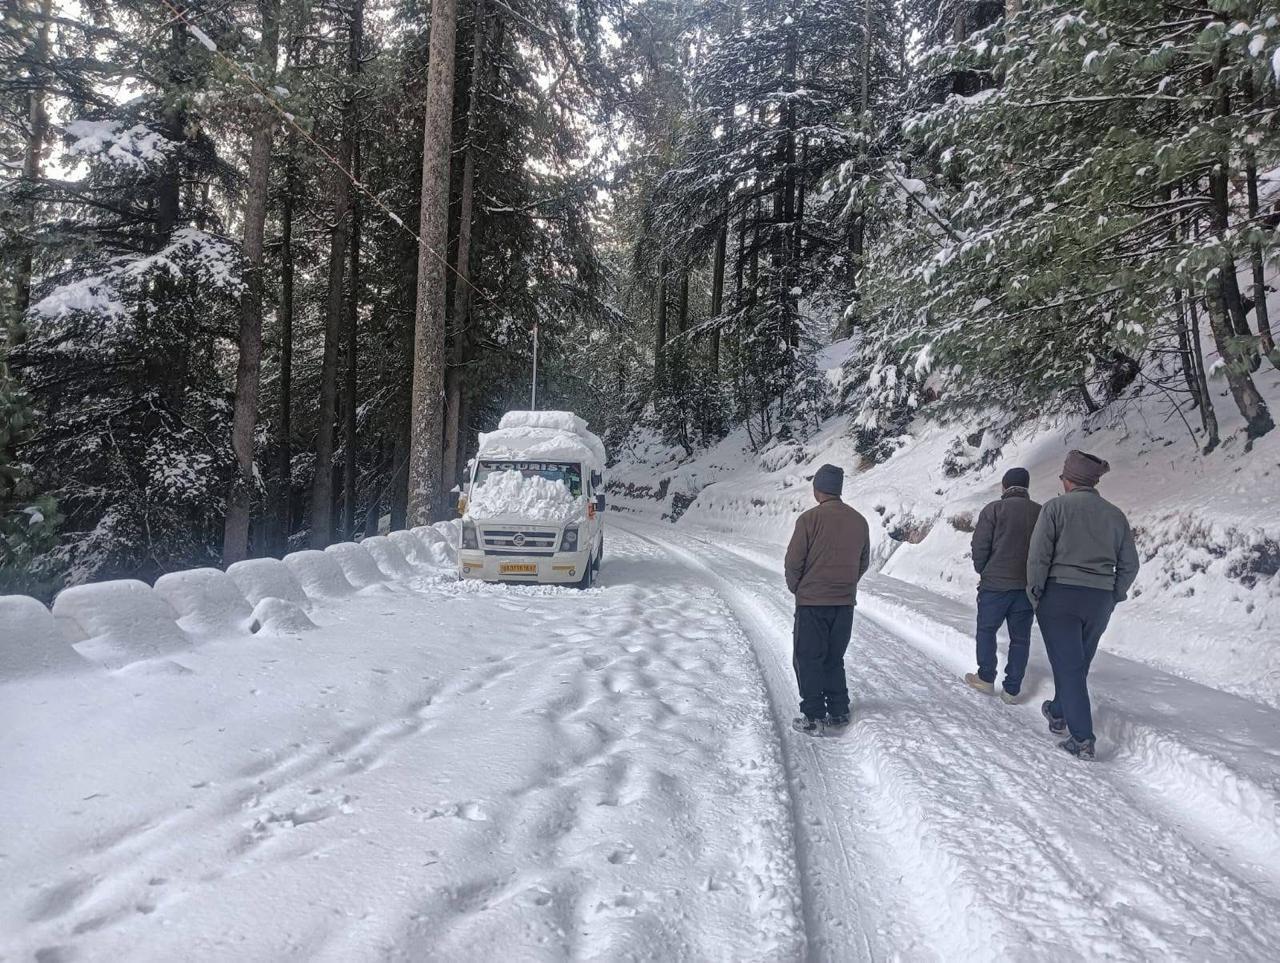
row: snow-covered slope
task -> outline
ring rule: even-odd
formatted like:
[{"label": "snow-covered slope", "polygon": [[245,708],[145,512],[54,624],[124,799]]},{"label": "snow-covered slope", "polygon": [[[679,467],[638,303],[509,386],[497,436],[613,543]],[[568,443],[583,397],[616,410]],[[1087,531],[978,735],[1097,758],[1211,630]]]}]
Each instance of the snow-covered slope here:
[{"label": "snow-covered slope", "polygon": [[[817,466],[829,461],[846,469],[845,498],[871,521],[876,565],[885,574],[962,600],[972,600],[977,582],[968,553],[972,522],[984,503],[998,496],[1001,473],[1018,464],[1031,470],[1033,497],[1043,501],[1060,491],[1058,477],[1066,450],[1080,448],[1105,458],[1113,465],[1099,489],[1127,512],[1135,528],[1143,565],[1131,600],[1118,608],[1104,646],[1178,675],[1280,707],[1280,471],[1280,430],[1272,431],[1246,452],[1226,383],[1214,381],[1212,389],[1225,443],[1205,457],[1168,401],[1157,393],[1141,394],[1094,417],[1045,418],[1009,433],[984,430],[996,420],[940,424],[919,420],[897,453],[884,463],[867,467],[853,446],[846,417],[832,418],[811,438],[753,452],[742,429],[693,458],[641,436],[611,472],[612,507],[764,540],[780,548],[798,513],[811,505],[810,480]],[[1280,374],[1266,364],[1255,378],[1275,411],[1280,412]],[[826,349],[818,358],[834,377],[849,345]]]}]

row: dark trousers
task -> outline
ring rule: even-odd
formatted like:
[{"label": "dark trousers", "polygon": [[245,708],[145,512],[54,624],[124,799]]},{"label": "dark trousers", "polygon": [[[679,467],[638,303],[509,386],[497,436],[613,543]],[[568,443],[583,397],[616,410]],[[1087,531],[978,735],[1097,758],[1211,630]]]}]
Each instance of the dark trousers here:
[{"label": "dark trousers", "polygon": [[1020,692],[1028,660],[1034,610],[1024,589],[1008,590],[979,589],[977,601],[976,648],[977,653],[978,677],[989,683],[994,683],[997,675],[997,633],[1001,625],[1007,623],[1010,641],[1003,688],[1013,696]]},{"label": "dark trousers", "polygon": [[1091,664],[1114,607],[1113,593],[1108,590],[1065,584],[1051,580],[1046,587],[1036,613],[1054,676],[1055,696],[1050,705],[1050,715],[1065,720],[1070,733],[1078,742],[1094,738],[1087,678]]},{"label": "dark trousers", "polygon": [[843,661],[851,636],[854,609],[853,605],[831,606],[797,605],[795,614],[793,663],[801,696],[800,711],[810,719],[849,714],[850,704]]}]

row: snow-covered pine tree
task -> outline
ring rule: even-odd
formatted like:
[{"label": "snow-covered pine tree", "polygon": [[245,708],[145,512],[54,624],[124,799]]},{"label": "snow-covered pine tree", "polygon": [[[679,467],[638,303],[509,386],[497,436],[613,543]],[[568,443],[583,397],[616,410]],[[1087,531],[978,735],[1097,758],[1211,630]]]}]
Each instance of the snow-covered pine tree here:
[{"label": "snow-covered pine tree", "polygon": [[932,373],[947,403],[972,406],[997,401],[1017,411],[1036,411],[1048,399],[1071,391],[1090,406],[1115,395],[1157,351],[1179,350],[1179,306],[1193,291],[1207,312],[1221,364],[1252,438],[1270,429],[1271,419],[1248,374],[1257,345],[1235,277],[1237,261],[1256,249],[1265,259],[1275,251],[1276,232],[1247,211],[1245,193],[1231,186],[1249,162],[1263,169],[1276,158],[1275,109],[1264,96],[1244,104],[1241,91],[1274,89],[1269,65],[1277,42],[1262,3],[1203,4],[1172,12],[1166,4],[1136,0],[1078,4],[1030,3],[1016,16],[928,54],[922,83],[959,74],[990,77],[990,86],[920,110],[907,124],[910,150],[857,187],[878,199],[894,198],[902,216],[882,224],[871,273],[874,323],[867,325],[868,354],[897,369],[899,378],[875,375],[880,389],[862,393],[863,418],[894,404],[903,373]]}]

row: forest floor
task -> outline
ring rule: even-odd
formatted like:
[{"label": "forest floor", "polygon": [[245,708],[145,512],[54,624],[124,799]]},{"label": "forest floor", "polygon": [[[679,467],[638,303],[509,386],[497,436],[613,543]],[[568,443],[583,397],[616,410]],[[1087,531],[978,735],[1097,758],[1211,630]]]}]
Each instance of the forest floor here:
[{"label": "forest floor", "polygon": [[864,583],[848,663],[855,722],[843,737],[812,740],[788,729],[797,704],[790,666],[791,601],[780,576],[781,546],[612,512],[601,585],[591,591],[478,585],[427,572],[315,607],[316,630],[292,636],[230,636],[116,670],[29,679],[0,685],[0,959],[803,959],[1275,959],[1280,953],[1280,711],[1103,651],[1092,676],[1101,760],[1083,764],[1058,751],[1037,710],[1051,683],[1037,639],[1023,705],[1007,706],[963,687],[971,613],[957,601],[879,574]]}]

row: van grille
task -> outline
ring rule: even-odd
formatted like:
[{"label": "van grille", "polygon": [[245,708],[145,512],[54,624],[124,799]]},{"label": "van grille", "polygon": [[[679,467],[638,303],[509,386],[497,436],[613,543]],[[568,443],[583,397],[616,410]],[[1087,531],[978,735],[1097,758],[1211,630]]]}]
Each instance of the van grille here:
[{"label": "van grille", "polygon": [[538,530],[482,529],[480,534],[482,546],[486,554],[501,555],[553,555],[560,536],[559,531]]}]

